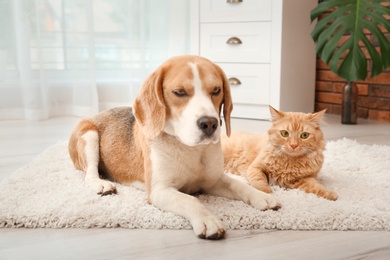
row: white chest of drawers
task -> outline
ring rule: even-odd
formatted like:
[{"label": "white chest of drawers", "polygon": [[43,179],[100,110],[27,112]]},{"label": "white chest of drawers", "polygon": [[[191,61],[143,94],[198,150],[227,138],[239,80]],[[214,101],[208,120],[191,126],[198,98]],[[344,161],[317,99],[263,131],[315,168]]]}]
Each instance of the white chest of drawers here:
[{"label": "white chest of drawers", "polygon": [[310,12],[317,4],[317,0],[199,0],[193,2],[191,8],[193,15],[191,22],[192,33],[199,32],[193,39],[192,48],[198,54],[216,62],[225,72],[229,80],[234,106],[232,117],[263,119],[269,119],[268,104],[284,111],[314,112],[315,82],[315,53],[314,44],[310,36],[311,31]]}]

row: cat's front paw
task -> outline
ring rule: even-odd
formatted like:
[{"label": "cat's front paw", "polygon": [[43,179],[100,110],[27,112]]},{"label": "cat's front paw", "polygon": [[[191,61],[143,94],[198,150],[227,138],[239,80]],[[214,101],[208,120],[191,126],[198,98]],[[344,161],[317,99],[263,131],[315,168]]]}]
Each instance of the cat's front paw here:
[{"label": "cat's front paw", "polygon": [[316,194],[317,196],[322,197],[329,200],[335,201],[338,199],[338,195],[335,192],[327,190],[325,191],[321,191]]},{"label": "cat's front paw", "polygon": [[334,192],[332,191],[328,191],[328,193],[323,197],[329,200],[336,201],[338,199],[338,195]]},{"label": "cat's front paw", "polygon": [[254,181],[250,183],[252,186],[258,190],[262,191],[266,193],[271,193],[273,192],[269,185],[266,183],[259,181]]}]

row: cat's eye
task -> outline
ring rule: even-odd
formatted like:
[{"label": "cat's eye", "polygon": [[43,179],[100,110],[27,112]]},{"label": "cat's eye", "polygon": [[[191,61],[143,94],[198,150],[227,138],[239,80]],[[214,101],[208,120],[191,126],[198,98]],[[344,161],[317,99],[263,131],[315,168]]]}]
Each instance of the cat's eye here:
[{"label": "cat's eye", "polygon": [[302,134],[301,132],[300,138],[302,139],[306,139],[311,135],[307,132],[303,132]]},{"label": "cat's eye", "polygon": [[178,97],[184,97],[188,95],[186,91],[182,89],[175,89],[177,90],[173,90],[173,93]]},{"label": "cat's eye", "polygon": [[282,137],[288,137],[289,136],[289,132],[285,130],[281,130],[280,133]]}]

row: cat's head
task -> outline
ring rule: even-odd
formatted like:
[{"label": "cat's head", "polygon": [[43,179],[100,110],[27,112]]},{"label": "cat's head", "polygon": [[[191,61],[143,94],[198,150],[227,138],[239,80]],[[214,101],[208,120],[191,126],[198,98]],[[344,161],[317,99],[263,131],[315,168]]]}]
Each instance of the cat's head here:
[{"label": "cat's head", "polygon": [[312,113],[288,112],[282,112],[277,110],[270,106],[270,111],[272,119],[272,124],[268,132],[269,136],[269,140],[273,146],[279,148],[279,152],[293,156],[299,156],[308,154],[314,151],[321,151],[324,149],[325,145],[324,137],[320,127],[324,114],[326,110],[311,114]]}]

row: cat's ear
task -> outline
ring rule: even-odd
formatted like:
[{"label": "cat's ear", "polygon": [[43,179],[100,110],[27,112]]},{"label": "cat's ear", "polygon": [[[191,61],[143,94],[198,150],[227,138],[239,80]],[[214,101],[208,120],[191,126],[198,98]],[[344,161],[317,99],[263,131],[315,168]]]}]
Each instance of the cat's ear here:
[{"label": "cat's ear", "polygon": [[325,113],[327,109],[325,109],[316,113],[310,114],[308,117],[309,121],[313,123],[316,127],[319,127],[323,120],[324,116]]},{"label": "cat's ear", "polygon": [[270,115],[271,113],[272,122],[275,122],[283,118],[286,115],[282,112],[277,110],[271,106],[269,104]]}]

